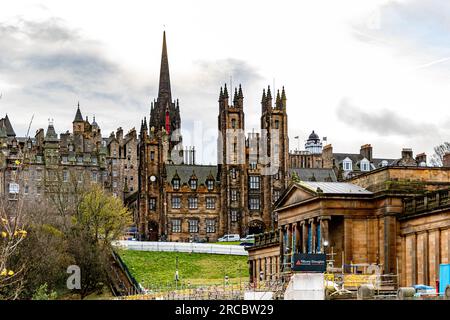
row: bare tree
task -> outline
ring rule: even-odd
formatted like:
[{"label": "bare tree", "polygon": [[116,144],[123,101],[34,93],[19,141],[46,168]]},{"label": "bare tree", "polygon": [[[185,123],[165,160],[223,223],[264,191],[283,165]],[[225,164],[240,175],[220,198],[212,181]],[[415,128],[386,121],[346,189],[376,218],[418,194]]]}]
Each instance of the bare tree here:
[{"label": "bare tree", "polygon": [[443,165],[443,158],[445,154],[450,152],[450,143],[448,142],[444,142],[444,143],[435,147],[434,148],[435,153],[432,156],[430,160],[431,164],[434,166],[442,167]]}]

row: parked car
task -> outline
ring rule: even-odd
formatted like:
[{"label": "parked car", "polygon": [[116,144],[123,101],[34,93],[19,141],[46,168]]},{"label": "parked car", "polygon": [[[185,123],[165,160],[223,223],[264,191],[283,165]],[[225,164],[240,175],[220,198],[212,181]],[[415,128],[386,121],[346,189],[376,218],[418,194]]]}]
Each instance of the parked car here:
[{"label": "parked car", "polygon": [[255,235],[253,234],[249,235],[245,236],[247,237],[241,239],[241,241],[240,245],[246,246],[250,246],[254,245],[255,239]]},{"label": "parked car", "polygon": [[240,237],[239,234],[227,234],[222,237],[218,239],[218,242],[227,242],[240,241]]}]

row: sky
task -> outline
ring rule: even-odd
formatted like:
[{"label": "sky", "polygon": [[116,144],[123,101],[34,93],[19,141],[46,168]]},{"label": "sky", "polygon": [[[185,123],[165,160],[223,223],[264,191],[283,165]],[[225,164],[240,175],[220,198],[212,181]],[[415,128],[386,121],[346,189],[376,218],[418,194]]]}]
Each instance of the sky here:
[{"label": "sky", "polygon": [[243,84],[246,131],[259,130],[262,90],[268,86],[286,90],[290,149],[303,148],[305,141],[312,130],[332,144],[335,152],[358,153],[361,145],[371,143],[375,157],[400,158],[402,148],[412,148],[415,154],[425,152],[431,157],[434,146],[450,140],[450,130],[450,2],[443,0],[421,0],[263,1],[213,1],[65,0],[32,1],[20,0],[0,3],[0,118],[7,113],[17,134],[25,137],[32,117],[29,135],[33,136],[38,128],[46,128],[50,119],[59,133],[70,130],[78,101],[83,115],[91,121],[94,114],[104,136],[121,126],[125,132],[134,127],[138,130],[144,116],[149,117],[150,103],[157,95],[163,29],[166,30],[172,91],[172,96],[180,101],[184,145],[194,145],[198,148],[197,160],[203,164],[215,163],[215,138],[217,134],[218,98],[220,86]]}]

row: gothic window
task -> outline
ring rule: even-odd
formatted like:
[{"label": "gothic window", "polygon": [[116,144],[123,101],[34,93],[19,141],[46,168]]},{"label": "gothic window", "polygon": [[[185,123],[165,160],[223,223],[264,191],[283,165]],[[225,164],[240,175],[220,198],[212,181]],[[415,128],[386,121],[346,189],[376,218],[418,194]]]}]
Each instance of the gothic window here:
[{"label": "gothic window", "polygon": [[180,179],[176,178],[178,179],[173,179],[172,181],[173,189],[175,190],[179,190],[180,186]]},{"label": "gothic window", "polygon": [[173,219],[172,222],[172,232],[175,233],[180,233],[181,231],[181,220],[179,219]]},{"label": "gothic window", "polygon": [[236,209],[232,209],[231,212],[231,222],[237,222],[238,220],[238,211]]},{"label": "gothic window", "polygon": [[214,189],[214,180],[209,179],[208,181],[207,179],[207,188],[210,192],[211,191]]},{"label": "gothic window", "polygon": [[177,209],[181,208],[181,197],[177,196],[172,196],[172,207],[173,209]]},{"label": "gothic window", "polygon": [[231,125],[233,129],[236,129],[236,119],[231,119]]},{"label": "gothic window", "polygon": [[190,220],[189,221],[189,232],[192,233],[197,233],[199,228],[198,227],[198,220],[196,219],[192,219]]},{"label": "gothic window", "polygon": [[260,208],[260,199],[257,197],[253,197],[249,198],[249,209],[252,210],[259,210]]},{"label": "gothic window", "polygon": [[258,176],[250,176],[249,179],[249,185],[250,189],[259,189],[260,187],[260,177]]},{"label": "gothic window", "polygon": [[153,161],[154,161],[155,156],[155,152],[153,151],[151,151],[150,154],[150,160]]},{"label": "gothic window", "polygon": [[196,197],[189,197],[188,200],[188,208],[191,209],[197,209],[198,207],[198,198]]},{"label": "gothic window", "polygon": [[216,221],[213,219],[206,219],[206,232],[209,233],[215,233],[216,231]]},{"label": "gothic window", "polygon": [[156,198],[150,198],[149,201],[149,210],[151,211],[155,211],[156,209]]},{"label": "gothic window", "polygon": [[206,208],[209,209],[215,209],[215,198],[211,197],[207,197],[206,200]]},{"label": "gothic window", "polygon": [[231,173],[230,171],[232,179],[236,179],[237,177],[237,172],[236,168],[231,168]]}]

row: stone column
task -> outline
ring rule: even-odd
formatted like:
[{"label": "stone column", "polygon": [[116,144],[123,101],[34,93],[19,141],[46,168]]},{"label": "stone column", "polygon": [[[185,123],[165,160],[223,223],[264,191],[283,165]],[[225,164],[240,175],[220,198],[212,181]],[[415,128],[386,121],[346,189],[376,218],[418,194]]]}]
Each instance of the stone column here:
[{"label": "stone column", "polygon": [[328,242],[330,246],[329,235],[329,230],[328,225],[329,227],[329,223],[328,221],[332,218],[329,216],[324,216],[320,218],[321,234],[320,245],[321,243],[321,251],[325,253],[323,244],[324,242],[325,241],[329,241]]},{"label": "stone column", "polygon": [[283,270],[281,263],[282,263],[284,255],[284,245],[285,247],[284,240],[284,231],[283,227],[280,227],[279,232],[279,238],[280,248],[280,252],[279,256],[280,258],[278,262],[279,262],[279,270]]},{"label": "stone column", "polygon": [[305,220],[304,222],[304,220],[300,222],[300,223],[302,227],[302,253],[307,253],[307,247],[308,231],[308,227]]},{"label": "stone column", "polygon": [[[293,225],[289,224],[286,226],[287,238],[287,244],[288,250],[286,250],[286,266],[290,266],[291,260],[292,246],[292,226]],[[291,269],[290,267],[289,269]]]},{"label": "stone column", "polygon": [[314,220],[314,218],[310,219],[309,218],[309,223],[311,231],[311,240],[312,238],[311,245],[311,253],[315,253],[316,245],[316,224]]},{"label": "stone column", "polygon": [[301,251],[300,245],[301,243],[300,226],[298,222],[296,222],[295,225],[295,241],[296,239],[294,246],[294,252],[297,253]]}]

